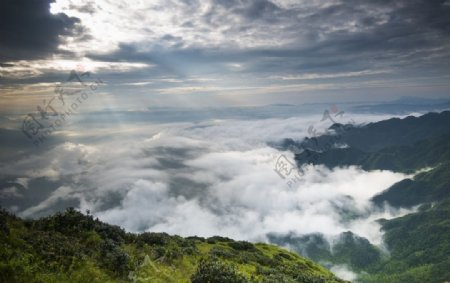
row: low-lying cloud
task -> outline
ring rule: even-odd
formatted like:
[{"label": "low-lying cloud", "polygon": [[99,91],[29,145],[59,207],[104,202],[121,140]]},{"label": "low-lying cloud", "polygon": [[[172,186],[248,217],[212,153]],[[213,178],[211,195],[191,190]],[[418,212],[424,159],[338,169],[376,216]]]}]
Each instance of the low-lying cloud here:
[{"label": "low-lying cloud", "polygon": [[[306,136],[308,126],[313,122],[317,128],[328,126],[326,122],[318,123],[320,117],[311,116],[282,119],[242,120],[220,120],[197,123],[187,122],[156,127],[146,126],[129,128],[118,136],[117,131],[113,131],[115,139],[81,143],[69,142],[63,143],[40,155],[33,155],[2,168],[4,174],[11,176],[46,179],[56,187],[44,200],[16,211],[24,217],[34,217],[47,214],[73,203],[82,211],[89,209],[95,216],[106,222],[119,225],[130,231],[161,231],[185,236],[192,235],[206,236],[221,235],[243,240],[267,241],[266,235],[270,233],[283,234],[293,233],[298,235],[320,233],[331,239],[346,231],[351,231],[377,245],[382,245],[382,235],[377,219],[394,217],[408,212],[387,207],[383,209],[375,208],[370,201],[371,197],[408,176],[403,174],[386,171],[365,171],[355,166],[330,169],[323,166],[306,166],[297,182],[289,186],[274,170],[276,158],[282,154],[293,161],[293,153],[281,152],[266,143],[288,138],[300,139]],[[26,186],[20,186],[24,179],[18,179],[14,183],[17,187],[3,193],[13,192],[17,198],[33,189],[33,183],[28,180]],[[353,115],[353,119],[359,122],[385,118]],[[350,212],[356,217],[349,219],[345,217]]]}]

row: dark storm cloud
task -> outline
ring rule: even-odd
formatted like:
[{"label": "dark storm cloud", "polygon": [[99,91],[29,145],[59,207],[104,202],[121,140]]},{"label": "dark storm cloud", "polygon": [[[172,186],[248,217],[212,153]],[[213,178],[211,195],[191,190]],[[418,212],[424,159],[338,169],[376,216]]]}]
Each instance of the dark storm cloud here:
[{"label": "dark storm cloud", "polygon": [[[386,58],[390,60],[394,59],[398,62],[403,60],[396,55],[406,55],[410,52],[416,53],[422,51],[416,59],[420,59],[428,52],[438,55],[448,55],[448,50],[436,50],[436,48],[446,48],[450,43],[450,6],[444,1],[415,0],[417,1],[343,1],[331,6],[321,7],[282,9],[278,7],[272,7],[266,4],[264,9],[251,9],[243,15],[251,19],[261,18],[262,13],[256,11],[273,11],[272,16],[281,16],[285,19],[279,21],[285,26],[286,36],[294,36],[288,31],[297,31],[298,41],[288,48],[276,47],[267,50],[249,51],[254,54],[259,52],[264,57],[274,58],[294,57],[306,60],[306,65],[323,65],[327,67],[334,65],[338,60],[330,60],[333,56],[345,59],[352,59],[369,60]],[[260,7],[264,1],[251,1],[255,4],[245,7]],[[308,62],[307,58],[314,58],[316,63]],[[322,64],[326,60],[331,64]],[[301,40],[308,41],[305,45]],[[278,24],[274,24],[274,31]],[[410,58],[404,61],[411,62]],[[354,64],[360,63],[354,60]]]},{"label": "dark storm cloud", "polygon": [[[404,73],[410,72],[420,74],[426,68],[428,73],[448,71],[447,63],[450,58],[450,2],[432,0],[394,1],[379,0],[373,1],[337,1],[332,5],[323,5],[310,3],[290,7],[265,0],[244,1],[230,0],[214,0],[205,14],[198,13],[200,18],[195,21],[188,21],[189,28],[205,31],[206,35],[220,28],[228,41],[239,43],[235,45],[222,44],[218,47],[207,42],[199,46],[189,47],[189,42],[178,35],[167,34],[149,50],[137,52],[134,43],[122,44],[117,52],[107,55],[91,55],[90,57],[98,60],[148,62],[158,65],[157,71],[167,74],[182,75],[192,72],[215,73],[227,72],[225,63],[243,63],[244,68],[232,71],[253,74],[280,74],[318,72],[347,72],[374,69],[397,69]],[[199,2],[185,0],[185,12],[191,14],[198,9]],[[273,38],[274,44],[266,44],[251,46],[252,41],[269,40]],[[247,36],[252,36],[249,40],[250,44],[241,44]]]},{"label": "dark storm cloud", "polygon": [[76,25],[80,21],[76,18],[70,17],[62,13],[54,15],[50,13],[49,8],[53,0],[35,0],[31,1],[23,0],[2,0],[0,4],[0,62],[43,58],[56,52],[60,41],[60,36],[70,35],[80,31],[80,27]]}]

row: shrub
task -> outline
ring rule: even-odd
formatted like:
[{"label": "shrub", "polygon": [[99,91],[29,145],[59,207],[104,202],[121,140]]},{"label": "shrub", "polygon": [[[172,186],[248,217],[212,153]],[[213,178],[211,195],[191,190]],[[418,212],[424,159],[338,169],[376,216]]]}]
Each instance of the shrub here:
[{"label": "shrub", "polygon": [[101,256],[100,260],[101,260],[103,266],[113,272],[120,275],[124,275],[129,268],[128,266],[129,258],[128,254],[126,253],[119,247],[115,245],[114,241],[108,239],[102,244],[101,251]]},{"label": "shrub", "polygon": [[236,268],[232,266],[226,264],[214,258],[210,258],[201,260],[198,267],[196,271],[191,278],[192,283],[243,283],[247,282],[246,278],[238,272]]},{"label": "shrub", "polygon": [[233,242],[233,240],[229,238],[225,237],[217,236],[212,236],[214,237],[209,237],[206,241],[208,242],[206,243],[214,244],[218,242]]},{"label": "shrub", "polygon": [[8,236],[10,232],[7,222],[5,218],[0,216],[0,233],[2,233],[7,236]]},{"label": "shrub", "polygon": [[210,251],[209,254],[214,257],[219,258],[228,259],[232,259],[232,258],[237,256],[237,254],[235,251],[218,246],[214,246]]},{"label": "shrub", "polygon": [[167,244],[170,240],[170,236],[166,233],[154,233],[146,232],[138,236],[137,241],[143,243],[150,245],[157,245],[162,246]]},{"label": "shrub", "polygon": [[228,245],[234,249],[236,250],[245,251],[253,251],[257,250],[254,245],[248,242],[244,241],[237,241],[235,242],[229,242]]}]

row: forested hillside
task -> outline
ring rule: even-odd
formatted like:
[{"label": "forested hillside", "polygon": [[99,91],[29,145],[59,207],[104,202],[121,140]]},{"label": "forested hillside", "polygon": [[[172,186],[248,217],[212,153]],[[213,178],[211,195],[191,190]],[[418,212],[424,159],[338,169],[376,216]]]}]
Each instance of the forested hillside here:
[{"label": "forested hillside", "polygon": [[381,207],[389,205],[395,208],[410,208],[420,206],[417,212],[402,217],[389,220],[383,219],[378,220],[384,232],[384,240],[387,250],[371,245],[368,241],[349,232],[343,233],[331,246],[321,234],[299,236],[291,235],[272,235],[271,241],[281,245],[288,245],[301,254],[325,264],[345,264],[358,273],[360,282],[445,282],[450,280],[450,130],[450,112],[446,111],[441,113],[431,113],[418,117],[408,117],[404,119],[392,119],[362,126],[336,124],[330,127],[328,134],[303,140],[298,142],[287,139],[278,147],[301,150],[294,156],[299,167],[305,164],[320,164],[331,167],[356,165],[367,171],[374,170],[388,170],[410,174],[412,176],[399,182],[372,198],[374,205]]}]

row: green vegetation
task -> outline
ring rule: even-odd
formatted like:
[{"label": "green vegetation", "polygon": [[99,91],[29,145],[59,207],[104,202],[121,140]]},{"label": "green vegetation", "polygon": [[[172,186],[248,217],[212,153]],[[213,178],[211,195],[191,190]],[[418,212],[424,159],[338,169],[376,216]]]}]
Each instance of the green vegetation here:
[{"label": "green vegetation", "polygon": [[360,275],[356,282],[373,283],[400,283],[447,282],[450,278],[450,198],[434,204],[428,204],[421,206],[418,212],[390,220],[379,220],[385,233],[384,240],[390,253],[382,252],[365,239],[348,232],[342,233],[339,238],[335,240],[332,247],[321,234],[315,234],[299,236],[290,235],[280,236],[270,235],[270,241],[282,245],[287,244],[297,252],[309,257],[315,261],[335,265],[344,264]]},{"label": "green vegetation", "polygon": [[[296,155],[298,164],[309,163],[324,164],[330,167],[352,164],[361,164],[365,161],[380,166],[394,166],[401,165],[400,170],[406,165],[408,168],[408,163],[400,162],[388,150],[387,155],[382,154],[384,149],[395,148],[408,151],[408,147],[413,146],[419,142],[450,134],[450,111],[445,111],[441,113],[429,113],[420,117],[408,117],[404,119],[394,118],[361,126],[334,124],[329,128],[333,133],[310,138],[306,138],[300,142],[296,142],[290,139],[286,139],[283,143],[274,146],[283,150],[304,149],[307,151]],[[417,156],[412,150],[409,160],[416,164],[423,162],[418,156],[424,153],[427,155],[437,153],[443,154],[445,152],[439,151],[433,144],[429,144],[419,151]],[[338,150],[334,146],[335,143],[344,144],[348,145],[348,148]],[[373,154],[370,159],[366,160],[367,154]],[[404,155],[400,158],[407,160],[408,156]]]},{"label": "green vegetation", "polygon": [[415,175],[414,179],[407,179],[395,184],[379,195],[373,198],[374,204],[381,205],[386,202],[395,207],[409,207],[429,202],[441,200],[450,196],[450,134],[446,134],[419,141],[411,145],[390,146],[373,152],[364,152],[357,148],[345,148],[341,149],[335,148],[322,152],[307,151],[296,155],[296,160],[300,163],[304,160],[312,160],[314,164],[323,164],[330,168],[340,166],[359,165],[365,170],[389,170],[397,172],[412,173],[425,168],[432,168],[428,171]]},{"label": "green vegetation", "polygon": [[323,164],[331,168],[338,166],[359,165],[366,170],[374,170],[379,169],[410,173],[423,168],[432,167],[450,160],[450,133],[443,135],[422,140],[410,145],[401,145],[391,146],[371,152],[365,152],[358,148],[330,148],[329,150],[320,152],[308,151],[308,153],[297,154],[296,159],[300,162],[306,159],[305,155],[315,155],[310,158],[314,164]]},{"label": "green vegetation", "polygon": [[71,208],[65,212],[37,220],[23,220],[2,210],[0,214],[0,282],[140,282],[206,282],[236,283],[243,282],[306,282],[344,282],[322,267],[309,260],[275,246],[267,244],[254,244],[218,237],[211,238],[170,236],[164,233],[149,233],[135,234],[127,233],[118,227],[106,224],[94,219],[91,215],[84,215]]},{"label": "green vegetation", "polygon": [[413,283],[432,282],[444,282],[449,281],[450,277],[450,200],[447,199],[433,206],[429,205],[422,207],[420,212],[411,214],[403,217],[387,221],[382,221],[383,228],[386,232],[385,237],[385,241],[390,251],[390,257],[383,261],[374,265],[368,270],[370,274],[362,276],[361,281],[366,282],[409,282]]},{"label": "green vegetation", "polygon": [[[325,135],[317,138],[313,144],[312,139],[306,140],[302,143],[307,150],[295,156],[298,164],[309,163],[322,164],[330,168],[340,166],[359,165],[365,170],[391,170],[397,172],[411,173],[420,172],[412,178],[400,181],[372,199],[374,203],[380,206],[387,203],[395,207],[410,207],[421,204],[419,211],[406,216],[390,220],[379,220],[385,233],[385,242],[389,252],[382,252],[363,239],[347,234],[336,241],[332,247],[321,235],[310,235],[298,237],[282,237],[273,242],[280,244],[288,244],[298,252],[318,262],[328,262],[332,264],[345,264],[359,274],[358,282],[412,282],[450,282],[450,120],[450,111],[439,113],[431,113],[418,118],[392,119],[359,127],[332,125],[338,136]],[[338,141],[350,146],[346,148],[333,148],[333,143]],[[322,145],[329,145],[325,150],[315,150]]]},{"label": "green vegetation", "polygon": [[385,202],[397,207],[401,206],[408,207],[424,203],[428,203],[442,200],[446,198],[450,197],[450,162],[446,162],[438,165],[430,171],[419,173],[412,179],[405,179],[395,184],[381,194],[374,197],[373,199],[374,203],[381,205]]}]

